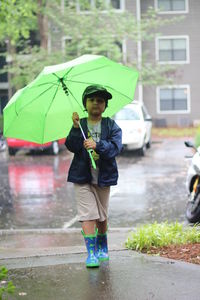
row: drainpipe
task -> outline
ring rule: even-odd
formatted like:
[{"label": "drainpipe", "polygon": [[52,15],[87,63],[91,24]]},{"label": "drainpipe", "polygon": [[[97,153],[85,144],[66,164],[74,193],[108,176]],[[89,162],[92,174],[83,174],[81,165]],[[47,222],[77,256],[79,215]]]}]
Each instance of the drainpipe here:
[{"label": "drainpipe", "polygon": [[[140,36],[140,32],[138,35],[139,38],[137,44],[137,48],[138,64],[138,69],[140,73],[142,62],[142,42]],[[140,0],[136,0],[136,17],[138,25],[138,29],[140,27],[141,15],[141,13]],[[138,101],[142,103],[143,103],[143,88],[142,83],[139,82],[138,87]]]}]

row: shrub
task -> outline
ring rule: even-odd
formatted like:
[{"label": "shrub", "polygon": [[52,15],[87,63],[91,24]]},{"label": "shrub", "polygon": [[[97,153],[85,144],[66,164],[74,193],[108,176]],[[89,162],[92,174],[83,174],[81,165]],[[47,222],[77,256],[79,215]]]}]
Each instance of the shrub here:
[{"label": "shrub", "polygon": [[8,270],[3,266],[1,267],[0,268],[0,300],[5,299],[4,296],[6,296],[8,294],[13,294],[15,290],[15,286],[13,285],[12,281],[7,281],[8,277]]},{"label": "shrub", "polygon": [[156,222],[152,224],[148,224],[138,227],[135,232],[132,232],[129,236],[126,242],[126,248],[130,249],[142,251],[142,250],[147,251],[152,247],[160,247],[167,246],[171,244],[200,243],[200,231],[197,226],[191,227],[185,227],[181,224],[177,222],[168,224],[168,222],[161,223],[159,224]]}]

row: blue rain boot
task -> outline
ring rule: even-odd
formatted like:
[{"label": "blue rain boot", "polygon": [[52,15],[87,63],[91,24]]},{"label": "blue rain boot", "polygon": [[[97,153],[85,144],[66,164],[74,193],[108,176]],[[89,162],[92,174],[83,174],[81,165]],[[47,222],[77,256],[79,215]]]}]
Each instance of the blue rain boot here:
[{"label": "blue rain boot", "polygon": [[109,260],[108,250],[107,239],[107,232],[103,234],[98,234],[96,240],[96,254],[100,262],[101,261],[105,261]]},{"label": "blue rain boot", "polygon": [[88,254],[88,256],[86,260],[86,267],[90,268],[91,267],[99,267],[100,263],[99,264],[99,259],[97,258],[95,254],[95,249],[97,232],[94,233],[96,234],[86,235],[82,229],[82,234],[84,237],[87,250]]}]

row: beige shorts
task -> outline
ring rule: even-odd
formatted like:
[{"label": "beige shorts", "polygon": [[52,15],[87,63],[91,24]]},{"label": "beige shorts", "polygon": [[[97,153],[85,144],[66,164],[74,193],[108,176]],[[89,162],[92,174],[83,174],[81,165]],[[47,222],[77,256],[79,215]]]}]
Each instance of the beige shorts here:
[{"label": "beige shorts", "polygon": [[77,206],[77,215],[78,221],[82,221],[97,220],[101,222],[108,218],[108,207],[110,191],[110,187],[100,187],[96,185],[88,184],[74,184],[75,190],[75,195]]}]

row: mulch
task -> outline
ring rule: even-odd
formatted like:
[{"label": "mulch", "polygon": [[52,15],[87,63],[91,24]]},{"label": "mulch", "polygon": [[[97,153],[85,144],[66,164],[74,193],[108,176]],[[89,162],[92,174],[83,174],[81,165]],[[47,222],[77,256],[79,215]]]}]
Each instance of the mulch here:
[{"label": "mulch", "polygon": [[166,246],[159,248],[151,247],[150,251],[147,252],[154,255],[158,254],[163,257],[169,258],[172,259],[179,260],[195,264],[200,264],[200,243],[194,243],[192,244],[172,245]]}]

